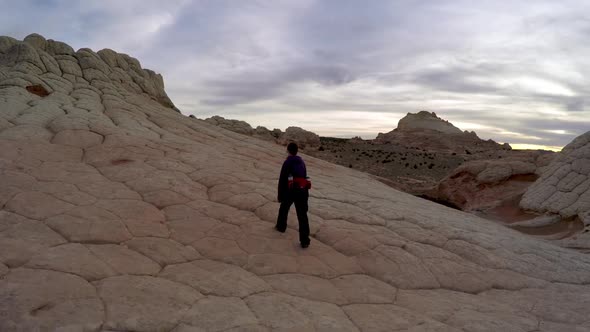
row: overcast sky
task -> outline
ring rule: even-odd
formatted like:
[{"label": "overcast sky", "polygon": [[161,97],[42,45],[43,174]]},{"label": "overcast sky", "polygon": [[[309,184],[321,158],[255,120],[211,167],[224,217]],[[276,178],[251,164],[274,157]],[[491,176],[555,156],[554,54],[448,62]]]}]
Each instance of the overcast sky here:
[{"label": "overcast sky", "polygon": [[378,132],[389,132],[407,112],[432,111],[464,130],[475,130],[480,137],[518,145],[561,147],[590,128],[590,1],[513,1],[461,0],[411,1],[283,0],[253,1],[124,0],[80,1],[0,0],[0,34],[21,38],[33,32],[68,43],[75,48],[89,47],[96,51],[107,47],[139,58],[142,66],[163,73],[168,94],[184,114],[193,114],[201,118],[217,115],[245,120],[251,124],[283,129],[293,124],[326,136],[374,138]]}]

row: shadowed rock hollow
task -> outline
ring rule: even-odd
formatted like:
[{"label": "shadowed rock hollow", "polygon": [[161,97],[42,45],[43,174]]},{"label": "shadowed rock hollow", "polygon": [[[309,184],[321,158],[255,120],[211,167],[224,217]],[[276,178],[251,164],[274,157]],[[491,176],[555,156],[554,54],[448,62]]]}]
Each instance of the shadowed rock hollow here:
[{"label": "shadowed rock hollow", "polygon": [[441,201],[449,202],[465,211],[484,211],[495,208],[507,201],[516,201],[516,205],[526,190],[538,177],[545,169],[552,160],[554,154],[544,151],[524,151],[518,156],[519,151],[510,151],[512,155],[507,158],[486,160],[475,160],[464,163],[454,170],[439,183],[437,189],[432,196]]},{"label": "shadowed rock hollow", "polygon": [[[164,100],[161,77],[148,71],[140,72],[136,60],[110,51],[72,50],[69,46],[34,35],[22,42],[0,36],[0,314],[0,331],[105,331],[109,330],[162,331],[586,331],[590,330],[590,257],[540,241],[476,217],[404,194],[374,180],[369,175],[305,156],[314,184],[310,199],[313,239],[310,249],[299,249],[294,227],[282,235],[272,229],[279,203],[275,201],[278,171],[285,155],[284,148],[209,125],[174,112]],[[26,86],[41,85],[50,93],[43,98],[26,90]],[[290,226],[297,224],[291,215]]]}]

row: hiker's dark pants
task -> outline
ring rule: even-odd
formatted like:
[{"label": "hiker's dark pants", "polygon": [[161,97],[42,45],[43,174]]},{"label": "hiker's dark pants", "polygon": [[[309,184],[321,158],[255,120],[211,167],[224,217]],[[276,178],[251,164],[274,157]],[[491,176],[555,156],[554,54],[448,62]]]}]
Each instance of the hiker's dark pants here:
[{"label": "hiker's dark pants", "polygon": [[309,234],[310,232],[307,214],[308,208],[308,201],[309,193],[307,189],[291,189],[281,203],[276,226],[278,230],[285,231],[287,227],[287,220],[290,207],[294,202],[299,224],[299,236],[301,244],[310,244]]}]

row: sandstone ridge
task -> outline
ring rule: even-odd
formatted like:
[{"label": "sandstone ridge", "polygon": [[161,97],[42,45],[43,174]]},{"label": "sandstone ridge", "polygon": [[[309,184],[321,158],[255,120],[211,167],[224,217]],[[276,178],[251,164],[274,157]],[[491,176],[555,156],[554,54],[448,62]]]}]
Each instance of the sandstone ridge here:
[{"label": "sandstone ridge", "polygon": [[[283,157],[285,148],[180,115],[122,74],[124,63],[101,61],[88,51],[79,50],[79,60],[67,45],[32,36],[23,42],[0,36],[0,286],[0,331],[257,331],[589,331],[590,323],[587,313],[590,302],[590,257],[534,239],[480,218],[402,193],[372,179],[370,175],[303,155],[314,183],[310,200],[312,244],[306,251],[298,247],[294,214],[284,235],[273,230],[277,210],[276,183]],[[40,84],[51,93],[43,97],[26,89],[31,84]]]},{"label": "sandstone ridge", "polygon": [[283,132],[279,129],[273,129],[272,131],[262,126],[258,126],[254,129],[251,125],[244,121],[233,119],[226,119],[220,116],[214,116],[203,120],[206,122],[234,132],[277,143],[277,144],[286,145],[291,142],[296,142],[303,149],[313,147],[318,147],[320,144],[320,137],[316,134],[298,127],[293,126],[289,127]]},{"label": "sandstone ridge", "polygon": [[64,43],[45,38],[37,34],[31,34],[21,42],[6,36],[0,38],[0,53],[2,57],[1,66],[10,67],[14,69],[0,78],[0,86],[19,86],[24,87],[37,85],[43,87],[48,93],[69,94],[75,90],[76,85],[96,82],[94,86],[113,85],[123,88],[120,93],[124,94],[146,94],[164,106],[178,111],[164,90],[163,77],[151,70],[142,68],[138,60],[125,54],[121,54],[109,49],[105,49],[95,52],[85,47],[75,52],[72,47]]}]

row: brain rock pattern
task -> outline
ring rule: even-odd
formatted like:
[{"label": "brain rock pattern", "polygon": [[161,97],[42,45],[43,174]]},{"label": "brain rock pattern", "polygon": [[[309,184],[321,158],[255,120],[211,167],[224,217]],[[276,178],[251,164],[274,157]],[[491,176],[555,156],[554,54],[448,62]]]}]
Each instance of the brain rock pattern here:
[{"label": "brain rock pattern", "polygon": [[551,163],[536,182],[528,188],[522,199],[520,204],[522,208],[539,212],[559,215],[563,219],[579,218],[584,224],[584,231],[578,236],[563,241],[563,245],[579,248],[590,249],[590,131],[578,137],[565,147],[555,160]]}]

